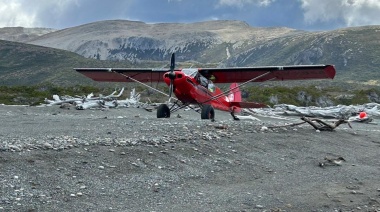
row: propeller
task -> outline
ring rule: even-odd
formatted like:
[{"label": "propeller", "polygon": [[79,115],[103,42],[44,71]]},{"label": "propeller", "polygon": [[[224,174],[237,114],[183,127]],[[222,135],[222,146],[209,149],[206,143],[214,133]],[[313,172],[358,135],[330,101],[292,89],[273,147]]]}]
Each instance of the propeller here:
[{"label": "propeller", "polygon": [[176,77],[174,72],[175,66],[175,55],[176,54],[172,53],[171,60],[170,69],[170,73],[168,75],[170,79],[169,92],[169,98],[171,98],[173,91],[174,87],[173,85],[175,77]]}]

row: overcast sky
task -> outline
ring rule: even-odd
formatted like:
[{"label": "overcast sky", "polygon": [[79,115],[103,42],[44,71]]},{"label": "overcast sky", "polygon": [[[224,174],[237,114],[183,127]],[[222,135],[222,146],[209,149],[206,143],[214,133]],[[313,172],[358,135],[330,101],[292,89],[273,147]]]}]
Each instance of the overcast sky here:
[{"label": "overcast sky", "polygon": [[61,29],[80,25],[96,21],[120,19],[140,21],[148,23],[176,22],[187,23],[211,20],[242,20],[254,27],[262,27],[283,26],[297,29],[310,30],[328,30],[345,27],[368,25],[380,25],[380,0],[0,0],[0,27],[13,27],[17,26],[28,27],[43,27]]}]

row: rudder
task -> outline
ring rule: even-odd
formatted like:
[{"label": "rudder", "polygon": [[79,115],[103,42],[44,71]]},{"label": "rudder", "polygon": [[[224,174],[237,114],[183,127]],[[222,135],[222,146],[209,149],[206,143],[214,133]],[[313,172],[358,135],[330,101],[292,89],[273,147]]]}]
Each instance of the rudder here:
[{"label": "rudder", "polygon": [[[228,96],[228,98],[230,102],[240,102],[242,101],[241,92],[239,88],[237,83],[232,83],[230,86],[230,92]],[[241,108],[239,107],[235,107],[234,113],[235,112],[239,113],[241,112]]]}]

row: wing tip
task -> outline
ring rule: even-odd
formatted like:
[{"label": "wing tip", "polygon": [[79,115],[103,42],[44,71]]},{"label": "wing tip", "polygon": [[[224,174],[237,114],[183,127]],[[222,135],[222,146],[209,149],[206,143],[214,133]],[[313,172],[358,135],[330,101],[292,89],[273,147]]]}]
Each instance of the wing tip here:
[{"label": "wing tip", "polygon": [[325,72],[328,78],[333,79],[334,79],[334,78],[336,74],[336,70],[334,65],[327,65],[326,69],[325,67]]}]

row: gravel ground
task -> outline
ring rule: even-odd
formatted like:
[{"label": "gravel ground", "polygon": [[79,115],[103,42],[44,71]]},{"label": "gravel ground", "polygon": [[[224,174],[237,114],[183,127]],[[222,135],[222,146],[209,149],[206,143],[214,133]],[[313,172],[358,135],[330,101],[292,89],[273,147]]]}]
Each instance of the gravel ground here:
[{"label": "gravel ground", "polygon": [[[228,113],[216,111],[216,123],[200,119],[200,115],[192,111],[181,111],[181,116],[168,119],[156,119],[155,114],[138,108],[81,111],[56,107],[44,107],[0,106],[2,121],[0,129],[0,211],[380,211],[380,138],[379,125],[356,123],[351,130],[347,125],[341,125],[333,132],[318,132],[306,124],[293,127],[265,129],[270,126],[299,122],[298,118],[279,119],[258,117],[261,121],[243,120],[234,122]],[[324,157],[333,158],[342,157],[346,159],[338,165],[328,162]],[[318,164],[322,162],[326,164],[322,167]]]}]

